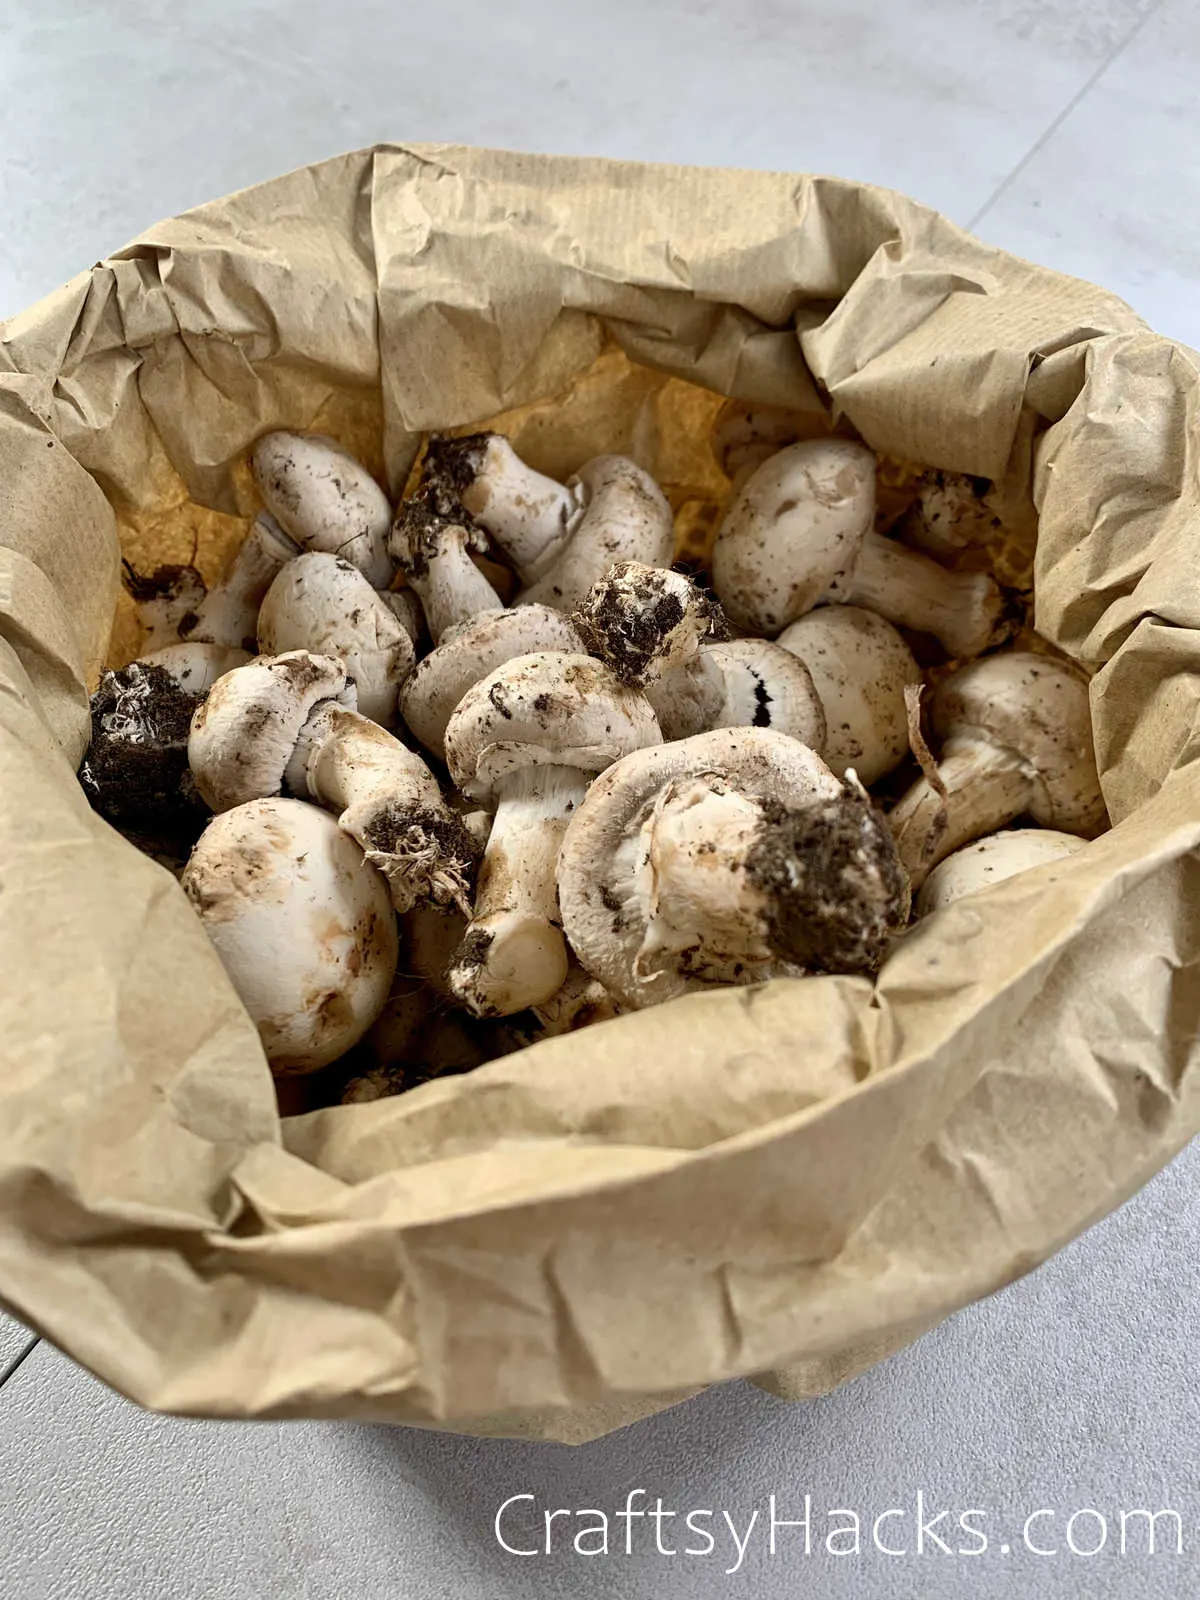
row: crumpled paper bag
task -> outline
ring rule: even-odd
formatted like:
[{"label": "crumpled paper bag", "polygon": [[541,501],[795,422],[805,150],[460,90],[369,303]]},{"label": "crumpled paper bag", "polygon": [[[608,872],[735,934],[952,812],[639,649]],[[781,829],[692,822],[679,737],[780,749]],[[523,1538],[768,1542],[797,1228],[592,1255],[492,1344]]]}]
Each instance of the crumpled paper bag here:
[{"label": "crumpled paper bag", "polygon": [[[17,1313],[126,1395],[157,1410],[227,1416],[339,1416],[579,1441],[741,1373],[791,1396],[821,1392],[1037,1264],[1147,1181],[1200,1126],[1200,744],[1200,528],[1196,354],[1153,334],[1114,296],[992,250],[900,195],[826,179],[394,145],[341,157],[170,220],[0,329],[0,1292]],[[703,437],[723,394],[845,416],[880,453],[993,478],[1012,502],[1038,505],[1037,627],[1090,670],[1097,749],[1114,830],[1057,868],[1051,891],[1025,877],[934,916],[902,941],[875,983],[832,976],[696,996],[553,1041],[392,1100],[280,1121],[258,1040],[179,888],[88,810],[73,774],[88,735],[87,688],[104,658],[127,659],[138,639],[118,582],[118,535],[134,558],[196,559],[211,574],[256,507],[243,457],[255,436],[277,425],[332,431],[400,491],[425,431],[505,414],[535,462],[565,472],[596,448],[628,448],[664,478],[683,523],[711,524],[715,493]]]}]

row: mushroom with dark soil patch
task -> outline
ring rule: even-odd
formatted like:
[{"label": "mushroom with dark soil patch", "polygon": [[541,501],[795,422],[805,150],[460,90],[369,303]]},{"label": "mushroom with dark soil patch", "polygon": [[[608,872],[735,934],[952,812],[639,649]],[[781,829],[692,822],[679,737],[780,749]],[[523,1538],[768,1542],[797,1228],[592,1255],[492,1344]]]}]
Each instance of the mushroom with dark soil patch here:
[{"label": "mushroom with dark soil patch", "polygon": [[631,754],[600,775],[571,820],[561,847],[558,880],[564,931],[579,960],[621,1004],[639,1009],[698,990],[816,972],[872,974],[882,960],[892,933],[906,922],[908,888],[887,823],[858,784],[840,781],[808,747],[770,729],[721,729]]}]

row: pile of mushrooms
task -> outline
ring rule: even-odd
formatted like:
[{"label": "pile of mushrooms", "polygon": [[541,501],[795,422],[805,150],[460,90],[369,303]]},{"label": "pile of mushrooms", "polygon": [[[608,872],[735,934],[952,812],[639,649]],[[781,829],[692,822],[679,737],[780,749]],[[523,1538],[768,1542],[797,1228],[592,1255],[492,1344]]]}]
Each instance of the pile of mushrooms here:
[{"label": "pile of mushrooms", "polygon": [[1028,633],[1014,649],[1023,606],[973,560],[996,524],[979,480],[914,469],[908,510],[885,527],[876,506],[876,457],[862,441],[783,410],[727,403],[710,442],[730,484],[704,582],[674,567],[674,513],[659,484],[633,459],[601,455],[562,483],[537,471],[497,432],[428,439],[415,489],[395,508],[367,470],[331,438],[277,430],[256,441],[249,462],[264,508],[211,589],[192,566],[127,576],[146,641],[141,656],[103,679],[93,699],[93,740],[80,776],[95,808],[177,872],[258,1032],[276,1080],[312,1086],[287,1108],[374,1100],[563,1032],[710,988],[839,973],[872,978],[907,925],[1020,872],[1049,872],[1105,827],[1083,673]]}]

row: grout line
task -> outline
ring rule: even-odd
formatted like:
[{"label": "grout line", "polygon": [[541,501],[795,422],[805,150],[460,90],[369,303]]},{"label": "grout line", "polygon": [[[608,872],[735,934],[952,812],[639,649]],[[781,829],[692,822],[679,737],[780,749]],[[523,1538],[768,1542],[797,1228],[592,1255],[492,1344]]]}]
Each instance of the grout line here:
[{"label": "grout line", "polygon": [[4,1386],[14,1375],[25,1360],[40,1342],[40,1336],[35,1334],[31,1336],[26,1345],[9,1362],[0,1372],[0,1389]]},{"label": "grout line", "polygon": [[979,223],[1026,169],[1085,97],[1131,45],[1146,24],[1162,7],[1164,0],[1155,0],[1138,19],[1110,56],[1103,61],[1051,122],[1023,157],[1003,180],[966,225],[967,232],[974,232]]}]

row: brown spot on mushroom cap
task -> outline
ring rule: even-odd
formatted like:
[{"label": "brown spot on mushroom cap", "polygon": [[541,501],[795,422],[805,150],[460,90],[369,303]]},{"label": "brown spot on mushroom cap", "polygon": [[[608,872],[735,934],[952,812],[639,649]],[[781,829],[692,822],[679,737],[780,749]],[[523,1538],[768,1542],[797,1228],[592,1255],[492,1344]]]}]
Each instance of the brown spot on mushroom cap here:
[{"label": "brown spot on mushroom cap", "polygon": [[[236,849],[223,853],[218,871],[211,865],[202,873],[187,873],[183,880],[184,891],[200,915],[211,924],[237,918],[249,902],[284,904],[291,893],[291,839],[287,831],[263,815],[256,832],[242,832]],[[338,923],[337,931],[344,935],[345,930]]]}]

